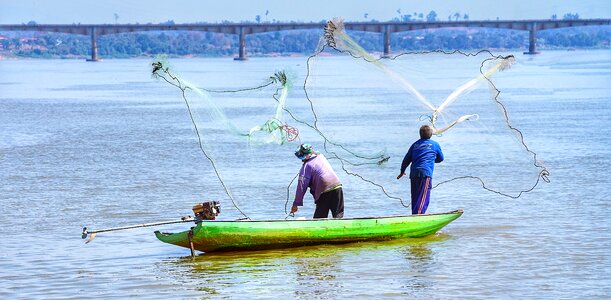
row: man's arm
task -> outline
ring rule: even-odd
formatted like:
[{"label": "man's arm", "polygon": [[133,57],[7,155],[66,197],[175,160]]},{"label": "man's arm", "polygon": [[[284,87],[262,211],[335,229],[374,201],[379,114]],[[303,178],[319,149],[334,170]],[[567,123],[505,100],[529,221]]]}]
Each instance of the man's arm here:
[{"label": "man's arm", "polygon": [[299,206],[303,206],[303,199],[308,187],[309,187],[311,179],[310,169],[304,164],[300,171],[298,181],[295,197],[293,204],[293,207]]},{"label": "man's arm", "polygon": [[436,158],[435,163],[439,163],[443,161],[444,160],[444,156],[441,149],[439,145],[437,143],[437,154]]},{"label": "man's arm", "polygon": [[413,144],[409,149],[404,158],[402,162],[400,173],[397,177],[397,179],[399,179],[405,175],[405,172],[407,168],[411,162],[411,156]]}]

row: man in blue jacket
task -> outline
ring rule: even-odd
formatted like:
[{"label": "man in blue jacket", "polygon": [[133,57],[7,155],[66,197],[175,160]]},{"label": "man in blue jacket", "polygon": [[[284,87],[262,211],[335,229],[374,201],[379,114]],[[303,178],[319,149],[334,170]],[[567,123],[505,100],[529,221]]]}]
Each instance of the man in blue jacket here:
[{"label": "man in blue jacket", "polygon": [[432,186],[431,181],[435,163],[439,163],[443,161],[444,157],[439,144],[431,139],[433,132],[433,128],[428,125],[424,125],[419,129],[420,139],[412,144],[404,158],[401,167],[400,173],[397,177],[398,180],[405,175],[406,168],[411,164],[410,170],[411,192],[411,200],[412,214],[424,214],[428,206],[430,198],[430,191]]}]

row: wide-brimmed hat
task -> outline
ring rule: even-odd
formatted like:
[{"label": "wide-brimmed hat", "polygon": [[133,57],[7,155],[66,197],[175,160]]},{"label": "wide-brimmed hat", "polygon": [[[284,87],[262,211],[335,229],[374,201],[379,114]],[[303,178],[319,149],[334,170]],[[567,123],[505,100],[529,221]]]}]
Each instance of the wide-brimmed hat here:
[{"label": "wide-brimmed hat", "polygon": [[294,152],[295,156],[301,160],[307,160],[312,158],[318,155],[319,153],[320,152],[316,152],[312,146],[312,145],[306,143],[301,145],[300,145],[298,149]]}]

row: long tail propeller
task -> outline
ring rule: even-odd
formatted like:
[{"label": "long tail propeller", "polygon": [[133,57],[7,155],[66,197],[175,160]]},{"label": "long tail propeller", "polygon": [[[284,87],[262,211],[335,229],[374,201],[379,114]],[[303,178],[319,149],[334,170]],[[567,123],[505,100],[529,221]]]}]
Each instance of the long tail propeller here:
[{"label": "long tail propeller", "polygon": [[123,230],[145,227],[149,227],[162,225],[179,223],[194,222],[197,220],[189,216],[185,216],[187,217],[183,217],[179,220],[166,221],[151,223],[147,223],[127,226],[117,227],[91,231],[88,230],[87,227],[83,227],[82,235],[82,239],[86,239],[89,235],[89,239],[85,243],[91,242],[95,238],[97,233],[104,232]]}]

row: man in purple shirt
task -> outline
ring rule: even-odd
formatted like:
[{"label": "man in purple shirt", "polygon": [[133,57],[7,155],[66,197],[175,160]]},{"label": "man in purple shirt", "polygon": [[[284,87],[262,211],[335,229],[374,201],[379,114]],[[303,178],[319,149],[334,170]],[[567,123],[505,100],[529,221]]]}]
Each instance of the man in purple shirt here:
[{"label": "man in purple shirt", "polygon": [[344,210],[343,192],[340,180],[325,157],[320,153],[315,151],[310,144],[302,144],[295,153],[298,158],[302,160],[303,164],[300,170],[298,183],[294,202],[290,213],[294,213],[298,211],[298,206],[303,206],[303,199],[307,188],[310,188],[310,192],[313,196],[315,201],[316,207],[313,218],[327,218],[330,210],[334,218],[343,218]]},{"label": "man in purple shirt", "polygon": [[399,179],[404,176],[407,166],[411,164],[410,170],[411,192],[411,200],[412,214],[424,214],[428,206],[430,199],[431,181],[435,163],[439,163],[443,161],[444,157],[439,144],[431,139],[433,132],[433,128],[428,125],[423,125],[419,130],[420,139],[412,144],[404,158],[401,167],[400,174],[396,177]]}]

